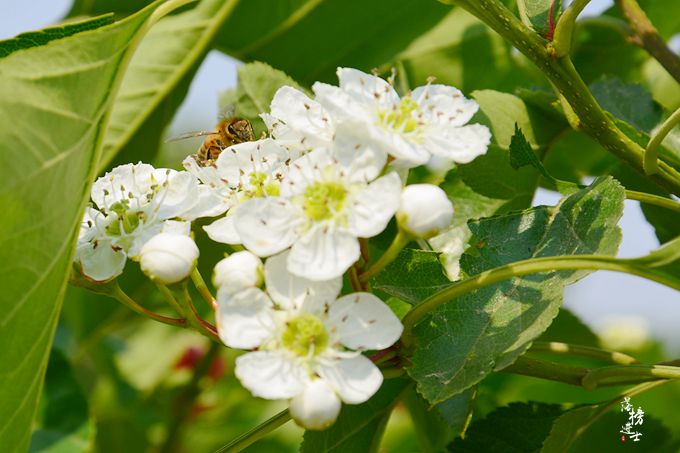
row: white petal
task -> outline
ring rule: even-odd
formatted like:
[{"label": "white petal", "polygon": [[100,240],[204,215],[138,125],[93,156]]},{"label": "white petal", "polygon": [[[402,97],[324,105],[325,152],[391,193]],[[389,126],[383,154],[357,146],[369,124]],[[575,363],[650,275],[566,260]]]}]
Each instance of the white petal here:
[{"label": "white petal", "polygon": [[228,287],[219,291],[217,297],[218,308],[216,315],[218,333],[223,343],[229,347],[243,349],[251,349],[260,346],[262,342],[274,335],[275,323],[271,301],[263,291],[257,288],[247,288],[235,293],[231,292]]},{"label": "white petal", "polygon": [[347,359],[334,359],[329,361],[329,363],[321,363],[315,367],[315,371],[334,388],[339,395],[342,401],[349,404],[359,404],[364,402],[370,398],[380,387],[383,381],[383,377],[380,371],[369,359],[362,355],[359,355],[355,357]]},{"label": "white petal", "polygon": [[255,396],[267,399],[286,399],[294,397],[303,391],[310,382],[309,374],[303,364],[293,358],[276,351],[256,351],[241,356],[236,359],[235,374],[244,386]]},{"label": "white petal", "polygon": [[250,178],[255,173],[262,173],[269,175],[284,161],[289,158],[286,150],[275,141],[268,138],[261,140],[241,143],[225,149],[219,156],[215,164],[220,177],[223,182],[233,188],[244,186],[247,187],[251,185]]},{"label": "white petal", "polygon": [[111,244],[107,241],[99,240],[96,247],[91,243],[86,243],[79,245],[76,251],[76,260],[81,264],[81,272],[90,279],[96,281],[107,281],[122,274],[126,261],[126,255],[122,250],[114,251]]},{"label": "white petal", "polygon": [[333,279],[342,275],[360,256],[359,242],[356,237],[346,232],[338,230],[331,225],[319,224],[307,232],[292,246],[288,261],[288,270],[293,274],[317,281]]},{"label": "white petal", "polygon": [[[183,216],[191,210],[198,202],[198,181],[194,176],[185,171],[178,172],[173,170],[156,169],[156,173],[165,177],[160,183],[161,187],[153,199],[154,208],[157,218],[162,219],[168,219],[179,216]],[[194,220],[187,217],[186,220]]]},{"label": "white petal", "polygon": [[285,180],[282,185],[282,196],[290,196],[296,194],[303,193],[306,187],[310,184],[329,176],[327,173],[331,172],[335,174],[340,170],[336,163],[330,150],[326,148],[318,148],[306,154],[290,163],[289,170]]},{"label": "white petal", "polygon": [[289,247],[298,236],[298,231],[302,218],[302,213],[287,200],[279,197],[251,199],[241,205],[235,214],[235,228],[245,246],[258,256],[265,257],[279,252]]},{"label": "white petal", "polygon": [[97,179],[93,185],[91,192],[92,200],[101,208],[109,208],[112,204],[125,199],[129,199],[131,193],[133,199],[139,198],[149,192],[153,183],[152,176],[154,169],[151,165],[139,163],[137,164],[127,164],[119,166]]},{"label": "white petal", "polygon": [[187,236],[190,235],[191,227],[191,222],[183,221],[177,221],[170,220],[163,222],[161,232],[164,233],[169,233],[183,235]]},{"label": "white petal", "polygon": [[[142,225],[135,229],[131,236],[132,240],[131,244],[128,248],[127,253],[129,259],[138,260],[139,254],[142,248],[149,239],[161,232],[166,222],[155,222]],[[177,231],[181,228],[179,224],[185,224],[185,222],[179,222],[176,226],[178,228],[171,226],[168,232]]]},{"label": "white petal", "polygon": [[318,282],[291,274],[287,268],[289,252],[284,252],[278,255],[270,257],[265,264],[265,279],[267,290],[273,301],[285,310],[298,310],[304,307],[304,311],[313,313],[334,301],[342,288],[342,278],[338,277],[327,281]]},{"label": "white petal", "polygon": [[271,104],[271,115],[282,121],[292,130],[299,131],[307,143],[308,148],[328,145],[332,139],[333,133],[333,124],[329,114],[320,103],[311,99],[301,91],[288,86],[282,86],[275,94]]},{"label": "white petal", "polygon": [[389,107],[397,104],[400,100],[398,95],[392,86],[382,78],[368,74],[356,69],[350,68],[338,68],[337,72],[340,88],[357,101],[369,104],[374,103],[384,107]]},{"label": "white petal", "polygon": [[373,103],[366,105],[352,98],[349,94],[338,87],[318,82],[311,86],[316,95],[316,100],[321,103],[326,110],[334,117],[336,121],[347,120],[352,120],[371,123],[375,121],[375,110],[377,107]]},{"label": "white petal", "polygon": [[370,134],[365,124],[352,121],[344,121],[337,126],[333,150],[333,155],[344,168],[349,180],[355,182],[368,182],[376,178],[382,171],[387,161],[387,153],[380,144],[370,141]]},{"label": "white petal", "polygon": [[321,430],[325,429],[335,422],[342,406],[338,397],[330,386],[322,379],[315,379],[305,388],[303,392],[296,396],[291,400],[289,409],[291,416],[297,424],[308,430]]},{"label": "white petal", "polygon": [[225,212],[228,208],[230,203],[227,198],[218,191],[211,187],[206,185],[199,185],[196,189],[197,202],[192,208],[182,213],[181,217],[185,219],[191,220],[202,217],[215,217]]},{"label": "white petal", "polygon": [[330,308],[327,322],[331,330],[337,333],[342,344],[351,349],[358,350],[379,350],[387,348],[394,344],[399,338],[403,330],[402,324],[389,307],[373,294],[361,292],[347,295],[337,300]]},{"label": "white petal", "polygon": [[234,223],[235,216],[233,214],[238,207],[235,207],[225,216],[208,225],[202,227],[211,239],[217,242],[228,244],[241,244],[241,239],[235,228]]},{"label": "white petal", "polygon": [[381,126],[370,126],[371,142],[379,146],[386,152],[395,157],[395,160],[391,164],[398,167],[412,168],[426,163],[430,157],[430,153],[417,143],[408,140],[401,135],[395,132],[387,130]]},{"label": "white petal", "polygon": [[461,126],[467,123],[477,111],[479,107],[475,101],[464,97],[460,90],[450,86],[433,84],[420,87],[413,90],[411,97],[419,104],[421,113],[431,122],[445,124],[455,126]]},{"label": "white petal", "polygon": [[434,154],[451,159],[458,163],[468,163],[475,159],[477,156],[485,154],[492,138],[488,127],[478,124],[467,125],[467,126],[451,128],[440,132],[435,132],[425,138],[425,142]]},{"label": "white petal", "polygon": [[356,236],[366,238],[375,236],[384,230],[390,220],[399,208],[400,199],[402,188],[400,178],[396,172],[391,172],[373,182],[353,196],[351,207],[348,207],[349,218],[348,219],[350,231]]}]

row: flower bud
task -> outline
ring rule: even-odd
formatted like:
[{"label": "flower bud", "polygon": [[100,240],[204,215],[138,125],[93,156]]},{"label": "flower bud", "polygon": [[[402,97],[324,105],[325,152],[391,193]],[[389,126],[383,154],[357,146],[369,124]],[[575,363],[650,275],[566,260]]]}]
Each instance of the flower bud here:
[{"label": "flower bud", "polygon": [[453,207],[445,192],[438,187],[430,184],[415,184],[404,187],[401,197],[401,205],[396,215],[400,228],[416,237],[426,239],[434,236],[450,225],[453,215]]},{"label": "flower bud", "polygon": [[297,424],[309,430],[322,430],[333,424],[337,418],[341,408],[341,403],[334,391],[330,388],[326,382],[321,379],[316,379],[306,387],[304,391],[296,396],[291,400],[289,409],[291,416]]},{"label": "flower bud", "polygon": [[153,237],[145,243],[140,252],[140,265],[143,272],[153,280],[166,284],[176,283],[188,277],[192,270],[199,255],[199,251],[193,240],[188,236],[170,233],[160,233]]},{"label": "flower bud", "polygon": [[213,277],[213,283],[216,288],[232,293],[251,287],[258,287],[262,285],[263,279],[263,264],[259,257],[248,251],[239,251],[223,259],[215,265]]}]

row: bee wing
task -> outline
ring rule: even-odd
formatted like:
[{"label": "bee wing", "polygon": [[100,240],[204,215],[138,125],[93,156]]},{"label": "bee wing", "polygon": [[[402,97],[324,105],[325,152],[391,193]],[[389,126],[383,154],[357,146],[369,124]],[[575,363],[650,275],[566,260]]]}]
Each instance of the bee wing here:
[{"label": "bee wing", "polygon": [[165,140],[165,143],[170,142],[181,140],[194,137],[203,136],[213,135],[218,132],[212,131],[193,131],[174,136],[169,138]]},{"label": "bee wing", "polygon": [[221,121],[230,118],[234,117],[236,113],[236,106],[233,104],[229,104],[227,105],[222,107],[219,112],[218,116],[218,120]]}]

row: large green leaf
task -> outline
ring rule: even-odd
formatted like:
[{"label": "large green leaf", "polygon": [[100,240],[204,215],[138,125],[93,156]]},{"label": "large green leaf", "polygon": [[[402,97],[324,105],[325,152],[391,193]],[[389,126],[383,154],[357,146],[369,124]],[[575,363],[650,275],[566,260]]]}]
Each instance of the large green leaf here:
[{"label": "large green leaf", "polygon": [[399,396],[408,385],[409,381],[405,379],[393,379],[384,382],[379,391],[368,401],[359,405],[344,405],[340,415],[334,425],[324,431],[306,431],[300,451],[304,453],[353,452],[377,452],[380,441],[391,412],[398,400]]},{"label": "large green leaf", "polygon": [[602,108],[618,118],[625,121],[639,130],[649,132],[661,121],[661,109],[653,100],[651,95],[640,84],[627,84],[616,78],[605,78],[591,84],[589,88]]},{"label": "large green leaf", "polygon": [[425,84],[428,78],[436,76],[436,83],[451,84],[467,93],[479,89],[491,89],[511,91],[518,85],[543,83],[539,72],[522,56],[516,53],[508,43],[472,15],[460,8],[453,8],[443,19],[416,39],[394,58],[402,63],[411,88]]},{"label": "large green leaf", "polygon": [[[547,273],[512,279],[473,291],[443,305],[417,325],[413,331],[416,341],[415,350],[409,374],[418,382],[418,390],[433,404],[456,394],[480,381],[488,372],[501,369],[510,364],[549,326],[561,305],[563,287],[586,275],[586,271]],[[623,188],[611,178],[600,178],[589,187],[564,199],[555,207],[540,207],[472,222],[469,224],[476,246],[461,258],[461,268],[466,275],[473,275],[505,264],[536,257],[581,254],[615,254],[622,235],[616,224],[622,214],[624,193]]]},{"label": "large green leaf", "polygon": [[99,166],[100,171],[106,168],[120,152],[119,162],[150,161],[159,146],[161,134],[185,96],[190,82],[204,56],[210,48],[214,37],[233,9],[234,1],[212,0],[202,0],[195,8],[160,20],[144,38],[130,63],[112,108],[110,121],[105,135],[103,151]]},{"label": "large green leaf", "polygon": [[367,71],[391,61],[415,39],[438,22],[449,12],[449,8],[434,1],[408,0],[383,0],[366,2],[362,0],[296,0],[273,2],[266,0],[241,1],[233,16],[224,24],[217,43],[219,49],[244,61],[260,60],[284,71],[298,81],[307,85],[317,80],[334,81],[336,66],[352,66]]},{"label": "large green leaf", "polygon": [[155,8],[149,7],[123,21],[52,41],[45,45],[19,50],[0,60],[0,204],[3,208],[3,220],[0,226],[0,279],[3,283],[0,305],[3,317],[0,323],[0,342],[3,346],[3,358],[0,362],[0,418],[3,422],[0,428],[0,444],[11,451],[21,451],[26,448],[47,362],[47,358],[71,263],[73,244],[98,158],[106,117],[131,41],[137,36]]},{"label": "large green leaf", "polygon": [[65,453],[88,452],[92,450],[92,441],[94,437],[94,424],[90,417],[87,399],[74,375],[70,364],[62,352],[58,349],[53,349],[50,355],[45,381],[45,387],[42,397],[42,411],[39,422],[39,428],[32,433],[30,452],[59,453]]}]

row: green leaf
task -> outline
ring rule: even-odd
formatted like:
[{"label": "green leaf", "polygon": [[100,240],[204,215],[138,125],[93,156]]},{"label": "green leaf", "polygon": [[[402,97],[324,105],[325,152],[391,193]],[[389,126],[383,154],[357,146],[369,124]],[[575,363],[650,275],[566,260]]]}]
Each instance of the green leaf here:
[{"label": "green leaf", "polygon": [[100,17],[71,23],[61,26],[52,27],[20,34],[8,40],[0,41],[0,58],[5,57],[14,52],[24,49],[41,46],[55,40],[66,38],[75,34],[94,29],[111,24],[113,20],[111,15],[107,15]]},{"label": "green leaf", "polygon": [[462,8],[452,8],[444,18],[416,39],[405,49],[394,58],[403,64],[404,71],[397,76],[397,81],[406,74],[405,81],[413,88],[426,83],[428,78],[437,76],[436,83],[449,84],[457,87],[465,93],[481,89],[492,89],[511,92],[517,85],[545,83],[540,72],[514,53],[512,47],[497,34]]},{"label": "green leaf", "polygon": [[[462,432],[468,415],[471,411],[471,400],[468,391],[432,408],[414,389],[410,388],[402,394],[402,401],[408,410],[415,428],[421,452],[432,453],[440,452],[454,437]],[[444,405],[448,419],[444,417],[438,406]],[[454,422],[449,425],[449,421]]]},{"label": "green leaf", "polygon": [[543,36],[551,37],[554,31],[556,22],[561,9],[561,0],[519,0],[524,4],[526,20],[528,19],[536,31]]},{"label": "green leaf", "polygon": [[516,124],[515,127],[515,133],[512,137],[509,150],[510,154],[510,164],[516,170],[525,166],[531,166],[537,169],[545,179],[551,189],[556,190],[564,194],[570,194],[578,190],[582,186],[566,181],[558,180],[549,174],[532,149],[521,130]]},{"label": "green leaf", "polygon": [[377,452],[386,425],[392,410],[397,402],[400,395],[409,384],[408,379],[392,379],[384,382],[379,391],[368,401],[359,405],[343,405],[341,412],[334,425],[323,431],[305,431],[304,439],[300,449],[301,453],[355,452]]},{"label": "green leaf", "polygon": [[262,61],[282,70],[304,85],[308,85],[317,80],[336,82],[335,71],[338,66],[347,66],[369,71],[374,68],[391,62],[398,53],[438,22],[449,12],[450,8],[435,2],[425,2],[418,0],[374,1],[368,2],[361,0],[299,0],[283,2],[272,2],[268,0],[241,1],[234,14],[225,24],[218,38],[217,48],[243,61]]},{"label": "green leaf", "polygon": [[[586,271],[561,271],[516,278],[478,289],[441,306],[414,327],[415,350],[408,373],[417,381],[419,392],[432,403],[443,401],[480,381],[486,374],[509,365],[549,326],[561,305],[563,287],[587,275]],[[563,199],[556,207],[540,207],[471,222],[470,227],[477,245],[461,258],[461,269],[469,276],[503,265],[530,258],[565,255],[588,254],[611,255],[616,252],[622,235],[616,224],[622,214],[624,193],[623,188],[611,178],[600,178],[589,187]]]},{"label": "green leaf", "polygon": [[141,29],[155,8],[149,7],[123,21],[53,41],[49,45],[30,48],[15,52],[0,60],[0,195],[0,203],[3,207],[3,220],[0,230],[1,269],[0,280],[4,283],[0,299],[0,309],[4,314],[0,327],[0,344],[7,345],[0,367],[0,418],[3,422],[0,432],[0,444],[12,451],[24,451],[27,446],[53,335],[71,265],[74,241],[98,158],[106,114],[131,42]]},{"label": "green leaf", "polygon": [[161,134],[185,96],[190,82],[212,43],[215,36],[233,9],[235,1],[211,0],[202,0],[193,9],[164,18],[155,25],[143,39],[133,57],[126,72],[112,108],[110,121],[105,136],[99,171],[106,169],[117,155],[121,154],[117,160],[122,163],[141,160],[149,162],[158,150]]},{"label": "green leaf", "polygon": [[498,408],[484,419],[474,422],[469,428],[464,439],[456,439],[450,446],[449,451],[465,453],[482,453],[500,451],[509,453],[532,452],[540,451],[543,441],[549,434],[555,420],[562,415],[563,411],[559,405],[530,402],[528,403],[513,403],[506,407]]},{"label": "green leaf", "polygon": [[372,280],[371,284],[374,289],[381,290],[404,301],[414,305],[419,303],[429,296],[450,285],[450,281],[444,274],[442,266],[439,260],[439,253],[435,252],[407,248],[402,250],[394,261],[389,265]]},{"label": "green leaf", "polygon": [[553,321],[548,328],[537,340],[549,342],[551,341],[582,345],[586,346],[599,347],[599,338],[581,320],[565,308],[561,308],[557,316]]},{"label": "green leaf", "polygon": [[220,104],[223,109],[233,109],[236,116],[250,120],[257,135],[266,129],[259,115],[264,112],[269,112],[271,101],[279,88],[285,85],[300,88],[297,82],[283,72],[273,68],[265,63],[255,62],[239,67],[237,87],[222,94],[220,100]]},{"label": "green leaf", "polygon": [[49,359],[42,398],[42,412],[37,428],[33,433],[31,441],[30,452],[70,453],[91,451],[94,431],[94,424],[90,417],[86,398],[79,384],[74,375],[70,363],[59,349],[53,349]]},{"label": "green leaf", "polygon": [[627,84],[616,78],[605,78],[590,85],[591,92],[603,109],[607,111],[617,118],[626,122],[640,131],[649,132],[661,121],[661,109],[652,98],[651,94],[638,84]]}]

